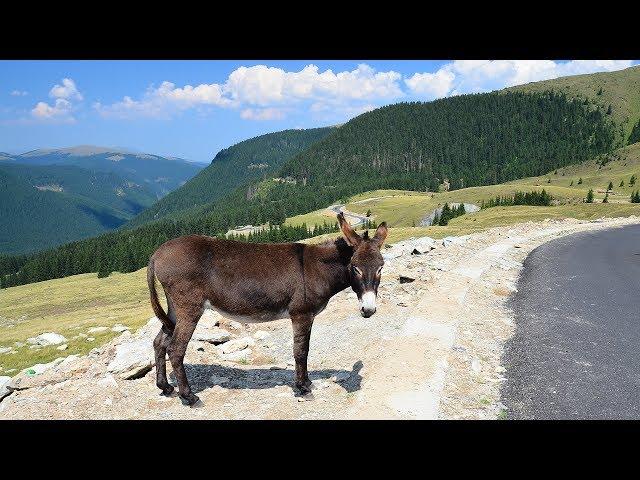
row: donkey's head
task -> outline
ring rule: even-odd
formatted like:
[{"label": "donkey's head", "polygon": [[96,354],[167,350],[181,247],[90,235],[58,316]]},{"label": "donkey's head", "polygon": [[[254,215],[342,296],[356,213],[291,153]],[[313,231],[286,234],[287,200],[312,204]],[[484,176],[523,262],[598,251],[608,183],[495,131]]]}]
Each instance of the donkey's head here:
[{"label": "donkey's head", "polygon": [[379,225],[373,238],[369,238],[367,230],[362,237],[357,234],[345,219],[343,213],[338,213],[338,220],[343,234],[347,243],[353,247],[354,253],[348,266],[351,285],[360,302],[360,312],[363,317],[368,318],[376,312],[376,298],[384,261],[380,251],[388,232],[385,221]]}]

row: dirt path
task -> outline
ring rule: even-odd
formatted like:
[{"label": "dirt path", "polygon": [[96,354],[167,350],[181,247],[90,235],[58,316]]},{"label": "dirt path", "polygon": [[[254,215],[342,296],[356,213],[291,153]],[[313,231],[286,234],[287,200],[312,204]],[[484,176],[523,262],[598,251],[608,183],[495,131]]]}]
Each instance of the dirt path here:
[{"label": "dirt path", "polygon": [[[294,396],[291,328],[288,320],[238,328],[221,318],[208,316],[208,324],[218,322],[237,338],[253,337],[254,346],[250,346],[247,360],[229,361],[213,344],[192,340],[186,358],[188,377],[204,405],[193,409],[182,406],[177,398],[160,397],[155,386],[155,369],[135,380],[126,380],[107,371],[120,345],[140,344],[151,353],[151,340],[157,329],[155,318],[136,335],[124,334],[111,343],[94,350],[89,356],[73,359],[32,378],[0,403],[0,418],[157,418],[161,419],[214,418],[244,419],[453,418],[497,418],[503,415],[499,395],[504,370],[500,364],[504,342],[513,334],[514,325],[505,301],[514,288],[523,260],[532,249],[550,239],[579,231],[600,229],[640,222],[638,217],[591,222],[573,220],[551,221],[496,228],[482,233],[438,241],[418,239],[398,243],[384,251],[386,261],[379,293],[378,313],[366,320],[358,314],[356,297],[349,289],[334,297],[325,311],[318,316],[312,333],[309,363],[315,399],[302,402]],[[415,279],[412,283],[399,283],[400,274]],[[413,248],[429,253],[411,255]]]}]

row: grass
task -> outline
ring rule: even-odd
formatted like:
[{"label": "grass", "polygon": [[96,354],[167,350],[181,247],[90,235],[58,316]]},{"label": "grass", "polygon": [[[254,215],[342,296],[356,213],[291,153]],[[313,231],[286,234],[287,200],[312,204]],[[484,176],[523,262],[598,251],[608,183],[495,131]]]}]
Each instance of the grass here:
[{"label": "grass", "polygon": [[38,363],[46,363],[56,358],[73,354],[85,354],[93,348],[110,340],[118,334],[109,331],[88,335],[95,338],[95,342],[89,342],[83,337],[78,337],[79,332],[86,334],[89,328],[99,326],[111,327],[118,322],[134,330],[144,325],[153,314],[149,302],[146,280],[146,267],[138,271],[127,274],[112,273],[109,277],[98,279],[96,274],[83,274],[0,290],[0,346],[13,346],[15,342],[26,342],[27,338],[51,331],[64,335],[68,340],[68,350],[58,351],[54,345],[40,349],[29,349],[28,345],[16,349],[18,354],[0,354],[0,374],[12,369],[22,369]]}]

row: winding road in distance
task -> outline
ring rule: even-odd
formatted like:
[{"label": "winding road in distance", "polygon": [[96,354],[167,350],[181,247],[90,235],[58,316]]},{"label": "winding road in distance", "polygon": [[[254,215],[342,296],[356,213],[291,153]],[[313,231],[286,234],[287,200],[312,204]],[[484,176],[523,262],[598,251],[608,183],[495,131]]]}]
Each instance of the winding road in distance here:
[{"label": "winding road in distance", "polygon": [[561,238],[542,245],[533,251],[525,261],[517,292],[511,301],[516,321],[516,334],[507,342],[503,359],[507,379],[502,388],[500,401],[508,407],[507,418],[520,419],[640,419],[640,224],[592,233],[581,233]]}]

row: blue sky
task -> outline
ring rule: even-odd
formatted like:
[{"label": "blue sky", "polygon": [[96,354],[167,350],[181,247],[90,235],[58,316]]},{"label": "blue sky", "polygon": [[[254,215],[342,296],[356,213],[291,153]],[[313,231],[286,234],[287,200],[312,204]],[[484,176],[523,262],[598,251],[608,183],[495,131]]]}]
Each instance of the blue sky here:
[{"label": "blue sky", "polygon": [[399,101],[429,100],[459,94],[489,91],[513,85],[573,74],[618,70],[639,63],[625,60],[575,61],[560,60],[490,61],[365,61],[289,61],[243,60],[239,61],[0,61],[0,151],[19,153],[43,147],[59,148],[82,144],[125,147],[150,153],[178,156],[208,163],[220,149],[256,135],[291,128],[308,128],[342,123],[365,111]]}]

